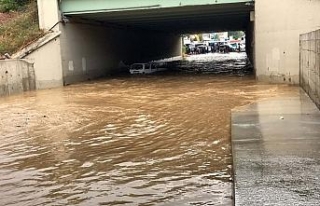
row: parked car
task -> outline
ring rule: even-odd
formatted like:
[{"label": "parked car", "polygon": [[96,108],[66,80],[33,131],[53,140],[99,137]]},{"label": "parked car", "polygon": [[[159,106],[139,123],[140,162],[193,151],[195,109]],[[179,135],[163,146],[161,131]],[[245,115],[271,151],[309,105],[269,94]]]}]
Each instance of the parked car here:
[{"label": "parked car", "polygon": [[156,72],[168,70],[166,69],[168,68],[164,67],[164,64],[151,62],[152,63],[135,63],[131,65],[129,70],[131,74],[148,74]]},{"label": "parked car", "polygon": [[227,45],[229,52],[233,52],[238,51],[238,44],[236,43],[228,43]]},{"label": "parked car", "polygon": [[186,53],[189,54],[194,54],[196,51],[196,45],[192,43],[188,44],[186,44]]},{"label": "parked car", "polygon": [[230,51],[235,51],[242,52],[246,50],[246,47],[244,43],[229,43],[228,46]]},{"label": "parked car", "polygon": [[208,52],[208,49],[206,45],[202,44],[197,44],[196,47],[195,52],[198,54],[203,54]]}]

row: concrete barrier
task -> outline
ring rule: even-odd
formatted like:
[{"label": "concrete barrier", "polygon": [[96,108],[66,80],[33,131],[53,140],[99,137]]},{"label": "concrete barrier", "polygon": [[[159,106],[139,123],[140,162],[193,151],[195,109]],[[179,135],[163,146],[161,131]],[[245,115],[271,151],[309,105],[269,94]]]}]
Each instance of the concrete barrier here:
[{"label": "concrete barrier", "polygon": [[36,89],[35,76],[35,74],[33,64],[23,60],[4,60],[0,61],[0,96],[4,96],[9,95],[21,93],[25,91],[29,91],[34,90]]},{"label": "concrete barrier", "polygon": [[320,109],[320,30],[300,35],[300,84],[301,86],[315,103]]}]

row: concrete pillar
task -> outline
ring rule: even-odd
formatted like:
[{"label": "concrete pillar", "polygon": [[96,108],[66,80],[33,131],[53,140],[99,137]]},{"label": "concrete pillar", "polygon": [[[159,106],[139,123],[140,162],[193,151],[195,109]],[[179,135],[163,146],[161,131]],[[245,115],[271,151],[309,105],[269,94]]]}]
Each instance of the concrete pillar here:
[{"label": "concrete pillar", "polygon": [[57,25],[60,20],[59,4],[58,0],[37,0],[38,10],[39,19],[39,23],[40,29],[48,30],[52,28],[53,31],[59,31],[59,27]]}]

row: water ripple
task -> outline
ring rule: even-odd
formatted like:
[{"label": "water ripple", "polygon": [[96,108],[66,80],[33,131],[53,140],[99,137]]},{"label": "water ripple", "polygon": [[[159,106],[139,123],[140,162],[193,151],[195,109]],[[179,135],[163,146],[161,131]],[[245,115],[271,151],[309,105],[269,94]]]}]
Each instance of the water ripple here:
[{"label": "water ripple", "polygon": [[242,77],[192,76],[188,75],[176,76],[168,76],[124,77],[89,83],[80,84],[58,89],[38,91],[1,99],[0,128],[0,205],[211,205],[231,205],[231,169],[230,137],[229,118],[231,109],[251,102],[255,99],[277,94],[281,92],[280,86],[257,85],[253,79]]}]

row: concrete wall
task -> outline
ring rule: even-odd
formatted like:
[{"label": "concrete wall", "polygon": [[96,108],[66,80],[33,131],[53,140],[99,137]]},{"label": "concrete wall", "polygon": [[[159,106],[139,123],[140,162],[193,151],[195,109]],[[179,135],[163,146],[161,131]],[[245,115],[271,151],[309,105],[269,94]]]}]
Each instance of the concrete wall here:
[{"label": "concrete wall", "polygon": [[74,17],[70,19],[65,18],[61,19],[57,0],[38,0],[40,28],[46,30],[53,28],[52,31],[61,32],[60,37],[38,49],[26,57],[29,60],[35,62],[35,66],[37,82],[37,88],[47,88],[59,86],[102,77],[117,71],[118,66],[121,61],[127,64],[152,60],[181,55],[181,37],[177,36],[155,32],[135,29],[103,24],[99,22],[81,19]]},{"label": "concrete wall", "polygon": [[34,67],[36,80],[36,88],[41,89],[59,87],[63,85],[63,79],[62,72],[60,40],[59,36],[60,32],[59,31],[60,13],[58,7],[58,0],[37,0],[39,20],[39,27],[45,31],[51,30],[47,35],[22,50],[18,53],[16,58],[21,58],[25,59],[30,62],[34,63]]},{"label": "concrete wall", "polygon": [[60,38],[58,35],[56,38],[52,39],[48,42],[23,58],[26,59],[30,62],[34,63],[34,67],[36,79],[36,89],[43,89],[50,88],[59,87],[63,86],[63,76],[61,58]]},{"label": "concrete wall", "polygon": [[270,82],[295,84],[299,84],[299,35],[319,28],[320,26],[320,19],[319,15],[320,7],[320,0],[255,0],[255,63],[257,79]]},{"label": "concrete wall", "polygon": [[35,89],[35,74],[33,66],[33,64],[26,61],[20,60],[3,60],[1,61],[0,62],[0,96],[10,95],[20,93],[26,91],[36,90]]},{"label": "concrete wall", "polygon": [[102,77],[117,71],[118,66],[121,61],[126,64],[163,58],[173,56],[181,55],[181,40],[180,36],[174,36],[167,34],[161,34],[153,32],[121,28],[116,28],[104,25],[100,25],[96,22],[82,21],[76,19],[60,25],[61,33],[61,43],[63,76],[65,85],[81,81]]},{"label": "concrete wall", "polygon": [[300,84],[302,88],[306,91],[319,108],[320,108],[320,30],[318,30],[313,32],[301,35],[300,38]]}]

